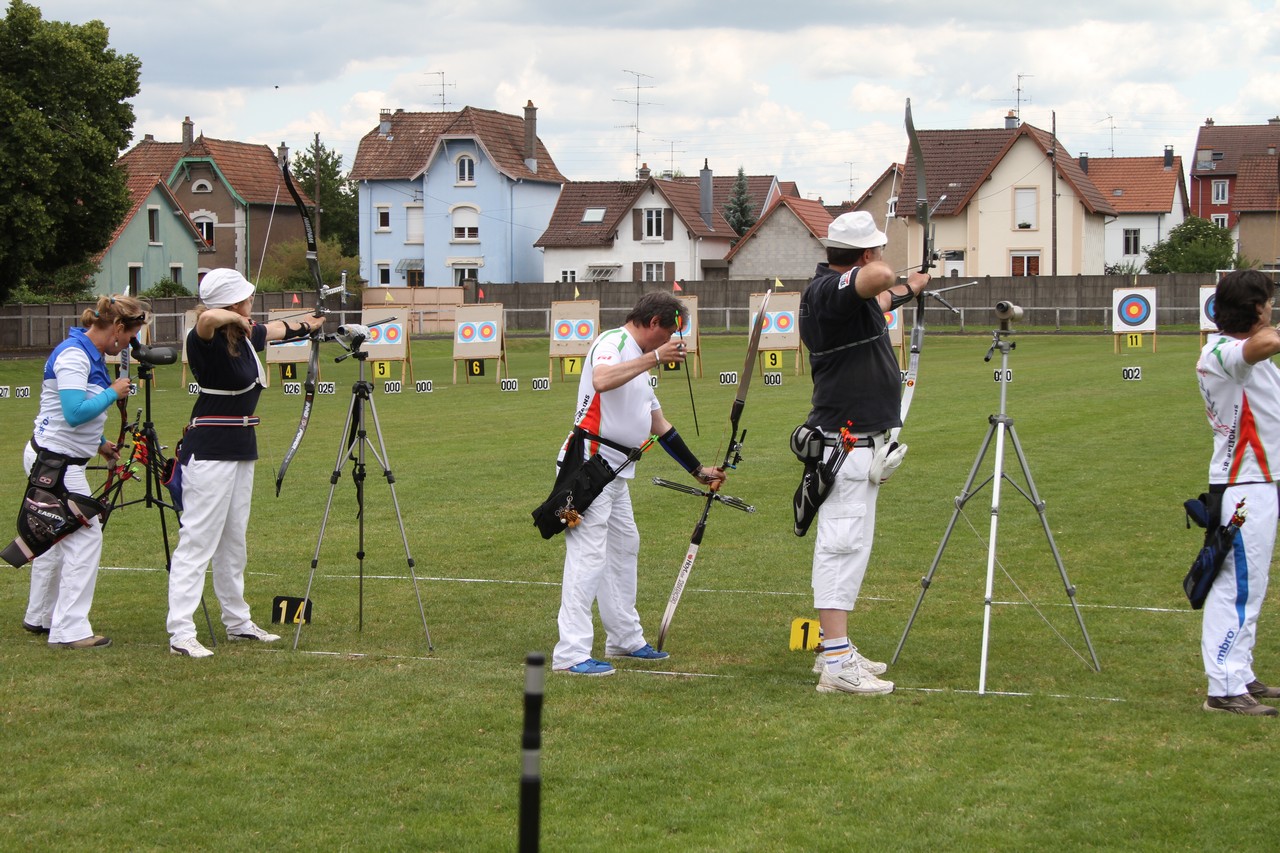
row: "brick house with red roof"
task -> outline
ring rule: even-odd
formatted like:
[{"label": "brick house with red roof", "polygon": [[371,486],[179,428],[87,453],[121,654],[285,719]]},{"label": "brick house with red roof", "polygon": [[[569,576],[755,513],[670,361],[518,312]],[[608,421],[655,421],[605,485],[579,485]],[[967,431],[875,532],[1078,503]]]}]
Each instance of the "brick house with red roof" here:
[{"label": "brick house with red roof", "polygon": [[543,277],[543,259],[533,244],[546,229],[565,179],[537,134],[536,107],[528,101],[522,117],[468,106],[457,112],[413,112],[382,110],[378,127],[362,137],[350,177],[358,185],[361,274],[373,286],[454,286],[470,281],[485,282],[538,281]]},{"label": "brick house with red roof", "polygon": [[1109,267],[1128,267],[1141,272],[1147,257],[1146,249],[1167,238],[1169,231],[1184,221],[1189,204],[1181,157],[1174,155],[1172,146],[1166,146],[1164,155],[1159,157],[1132,157],[1090,158],[1085,154],[1080,155],[1078,162],[1091,181],[1110,201],[1117,211],[1116,217],[1107,221],[1105,228],[1105,260]]},{"label": "brick house with red roof", "polygon": [[711,170],[703,168],[698,182],[653,178],[646,166],[640,170],[640,180],[628,181],[571,182],[564,185],[547,229],[533,245],[543,251],[543,281],[659,281],[704,280],[708,269],[717,269],[723,277],[724,259],[737,235],[713,202]]},{"label": "brick house with red roof", "polygon": [[[263,254],[274,243],[304,239],[303,223],[283,181],[278,159],[289,155],[286,147],[274,152],[269,146],[194,136],[194,126],[188,116],[182,123],[182,142],[159,142],[149,133],[117,161],[132,176],[160,175],[212,250],[201,255],[200,273],[216,267],[234,268],[253,281],[261,265]],[[299,189],[305,203],[313,207],[309,198]],[[196,279],[185,283],[190,290]]]},{"label": "brick house with red roof", "polygon": [[1218,126],[1209,118],[1199,130],[1190,181],[1191,213],[1232,230],[1239,254],[1268,268],[1280,268],[1280,153],[1280,117],[1272,117],[1265,125]]},{"label": "brick house with red roof", "polygon": [[[951,255],[942,264],[941,274],[958,276],[1091,275],[1103,274],[1105,221],[1118,212],[1081,169],[1077,161],[1048,132],[1027,124],[1018,124],[1011,116],[1003,129],[927,130],[917,132],[926,164],[927,189],[930,205],[938,205],[932,221],[936,226],[936,248]],[[907,221],[908,264],[919,264],[923,239],[915,214],[916,169],[909,145],[896,214]]]},{"label": "brick house with red roof", "polygon": [[91,259],[99,265],[91,287],[95,295],[126,294],[136,296],[163,279],[170,279],[193,291],[198,279],[200,254],[210,252],[196,227],[160,175],[131,175],[126,179],[131,206],[114,231],[106,248]]}]

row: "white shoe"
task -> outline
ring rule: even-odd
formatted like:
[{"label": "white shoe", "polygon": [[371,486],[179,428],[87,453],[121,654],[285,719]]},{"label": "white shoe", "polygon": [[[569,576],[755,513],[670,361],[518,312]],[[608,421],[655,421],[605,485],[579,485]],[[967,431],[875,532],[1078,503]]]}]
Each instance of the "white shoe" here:
[{"label": "white shoe", "polygon": [[[853,660],[866,672],[872,675],[878,676],[887,672],[887,664],[882,662],[874,661],[863,657],[854,646],[853,653]],[[825,665],[822,653],[820,651],[816,656],[814,665],[812,670],[814,674],[822,674],[825,668]]]},{"label": "white shoe", "polygon": [[278,641],[281,637],[263,630],[255,624],[251,622],[238,632],[234,633],[228,632],[227,639],[231,641],[249,640],[267,643]]},{"label": "white shoe", "polygon": [[199,642],[199,640],[194,636],[178,641],[171,641],[170,648],[171,654],[196,658],[203,658],[212,656],[214,653]]},{"label": "white shoe", "polygon": [[831,674],[825,671],[821,673],[816,689],[818,693],[832,693],[837,692],[874,695],[891,693],[894,689],[893,682],[881,679],[866,671],[852,659],[836,674]]}]

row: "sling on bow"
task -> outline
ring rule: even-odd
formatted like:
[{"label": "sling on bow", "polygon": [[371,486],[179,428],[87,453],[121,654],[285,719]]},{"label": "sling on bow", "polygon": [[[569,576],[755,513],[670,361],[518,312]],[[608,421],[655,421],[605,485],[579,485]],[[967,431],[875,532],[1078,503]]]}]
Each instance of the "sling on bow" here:
[{"label": "sling on bow", "polygon": [[[293,182],[289,171],[287,153],[282,150],[279,163],[284,183],[294,201],[303,222],[306,247],[306,262],[316,289],[316,299],[313,316],[328,314],[324,299],[329,294],[343,290],[341,285],[325,288],[319,265],[317,245],[312,217]],[[318,327],[311,330],[311,341],[307,373],[304,385],[304,403],[297,432],[282,462],[276,478],[276,493],[279,497],[286,470],[300,445],[307,428],[314,400],[318,375],[319,346],[323,338],[323,327]]]},{"label": "sling on bow", "polygon": [[[695,489],[679,484],[670,484],[655,477],[654,483],[705,497],[705,503],[691,537],[689,548],[678,574],[661,622],[656,648],[661,650],[668,630],[697,556],[712,504],[718,501],[726,505],[749,512],[754,512],[754,508],[735,498],[719,495],[717,491]],[[744,366],[739,378],[737,392],[731,410],[729,422],[730,435],[721,469],[736,467],[741,458],[741,449],[746,430],[739,431],[739,423],[755,367],[763,324],[771,290],[765,292],[751,332]]]}]

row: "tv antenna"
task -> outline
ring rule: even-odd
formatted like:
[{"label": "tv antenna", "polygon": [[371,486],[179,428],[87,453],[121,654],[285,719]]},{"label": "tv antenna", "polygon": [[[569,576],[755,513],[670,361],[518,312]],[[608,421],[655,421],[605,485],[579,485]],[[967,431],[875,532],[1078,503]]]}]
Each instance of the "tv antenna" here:
[{"label": "tv antenna", "polygon": [[437,72],[425,72],[426,76],[431,76],[438,75],[440,78],[439,83],[440,91],[439,95],[440,103],[440,109],[442,112],[447,111],[447,107],[451,105],[446,98],[446,88],[456,87],[456,83],[445,83],[445,72],[439,71]]},{"label": "tv antenna", "polygon": [[845,198],[850,201],[854,200],[853,190],[854,184],[854,173],[853,168],[856,163],[853,161],[844,161],[845,165],[849,166],[848,194]]},{"label": "tv antenna", "polygon": [[640,92],[642,88],[649,89],[654,86],[641,86],[641,78],[653,79],[651,75],[624,69],[622,72],[636,76],[634,100],[618,99],[612,99],[617,102],[633,104],[635,108],[635,120],[633,124],[616,126],[635,130],[635,176],[638,180],[640,168],[640,136],[641,132],[640,123],[640,105],[662,105],[651,102],[642,102]]},{"label": "tv antenna", "polygon": [[[1024,78],[1033,77],[1034,75],[1023,73],[1017,73],[1017,83],[1015,92],[1016,96],[1013,102],[1015,103],[1015,114],[1020,125],[1021,123],[1021,106],[1024,100],[1029,104],[1031,101],[1031,96],[1023,97],[1023,87],[1022,82]],[[998,99],[998,102],[1008,103],[1010,99]]]},{"label": "tv antenna", "polygon": [[[669,170],[673,178],[675,174],[674,159],[674,154],[678,152],[674,149],[674,144],[682,143],[684,140],[656,140],[659,142],[665,143],[670,145],[670,163]],[[687,153],[683,149],[678,153]]]},{"label": "tv antenna", "polygon": [[1111,157],[1115,157],[1114,150],[1114,145],[1115,123],[1113,115],[1109,114],[1102,119],[1098,120],[1095,124],[1105,122],[1103,121],[1109,122],[1110,136],[1110,144],[1109,153]]}]

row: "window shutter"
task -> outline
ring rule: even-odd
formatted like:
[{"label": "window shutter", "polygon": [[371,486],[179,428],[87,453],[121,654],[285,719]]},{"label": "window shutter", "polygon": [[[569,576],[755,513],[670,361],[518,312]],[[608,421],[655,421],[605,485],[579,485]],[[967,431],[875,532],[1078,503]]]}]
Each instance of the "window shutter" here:
[{"label": "window shutter", "polygon": [[666,262],[664,266],[664,281],[669,282],[675,282],[675,262]]},{"label": "window shutter", "polygon": [[643,237],[643,212],[638,208],[632,210],[633,234],[633,241],[641,241]]},{"label": "window shutter", "polygon": [[668,241],[673,240],[673,228],[674,212],[672,208],[665,208],[663,211],[663,240]]},{"label": "window shutter", "polygon": [[643,267],[641,262],[632,262],[632,282],[638,282],[643,281],[644,274],[643,273]]}]

